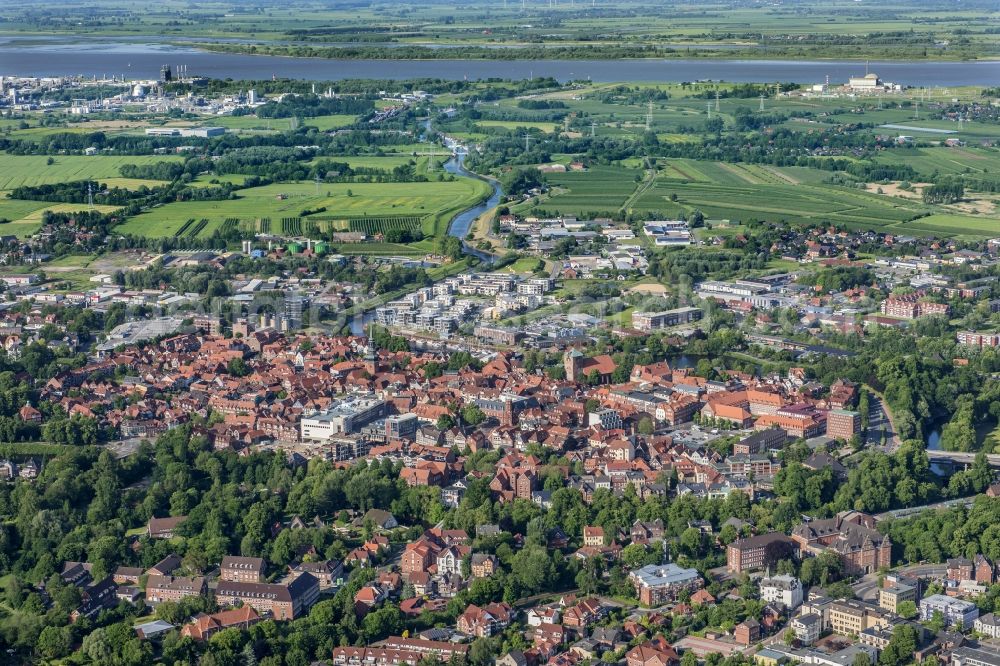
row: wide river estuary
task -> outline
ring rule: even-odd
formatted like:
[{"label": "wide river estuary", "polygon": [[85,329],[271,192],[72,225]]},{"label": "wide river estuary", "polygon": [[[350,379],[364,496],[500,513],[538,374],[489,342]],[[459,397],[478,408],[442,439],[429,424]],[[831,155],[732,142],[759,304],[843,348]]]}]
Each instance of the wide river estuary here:
[{"label": "wide river estuary", "polygon": [[[518,79],[547,76],[565,80],[678,82],[704,80],[723,80],[733,82],[774,82],[821,83],[829,76],[832,82],[844,82],[848,77],[865,74],[865,61],[800,60],[796,61],[704,58],[677,59],[617,60],[338,60],[215,53],[163,43],[158,39],[133,40],[0,37],[0,75],[41,76],[78,75],[90,76],[123,75],[131,79],[156,79],[162,65],[187,65],[189,75],[239,79],[291,78],[323,81],[353,78],[387,79],[436,78],[452,80],[494,78]],[[872,61],[868,67],[886,81],[917,87],[987,86],[1000,84],[1000,61],[948,62]]]}]

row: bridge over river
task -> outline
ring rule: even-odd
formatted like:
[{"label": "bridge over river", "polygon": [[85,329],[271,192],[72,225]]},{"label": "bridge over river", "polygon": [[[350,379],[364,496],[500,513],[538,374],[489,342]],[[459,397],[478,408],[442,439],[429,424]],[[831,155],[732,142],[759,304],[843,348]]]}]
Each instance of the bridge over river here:
[{"label": "bridge over river", "polygon": [[[977,453],[973,452],[956,452],[937,450],[928,450],[927,453],[930,463],[940,465],[949,465],[956,468],[960,467],[965,468],[971,466],[975,459]],[[987,460],[992,468],[1000,470],[1000,454],[987,454]]]}]

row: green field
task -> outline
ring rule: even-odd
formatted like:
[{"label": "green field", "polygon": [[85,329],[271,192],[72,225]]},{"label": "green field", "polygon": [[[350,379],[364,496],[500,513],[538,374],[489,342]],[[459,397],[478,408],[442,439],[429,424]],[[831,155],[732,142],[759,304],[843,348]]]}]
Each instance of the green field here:
[{"label": "green field", "polygon": [[89,179],[107,179],[120,177],[119,167],[126,164],[149,164],[165,161],[179,161],[183,158],[173,156],[97,156],[61,155],[53,156],[54,164],[47,165],[48,156],[40,155],[14,155],[0,154],[0,190],[8,190],[27,185],[31,186]]},{"label": "green field", "polygon": [[227,219],[252,220],[267,218],[271,220],[271,233],[279,233],[277,226],[283,218],[297,218],[303,209],[328,208],[321,217],[416,216],[422,219],[425,233],[443,233],[442,221],[461,208],[471,205],[489,192],[487,184],[471,179],[459,179],[454,181],[415,183],[379,183],[321,184],[318,196],[314,183],[284,183],[240,190],[237,199],[199,202],[177,202],[158,207],[131,219],[115,229],[122,233],[156,237],[173,236],[190,220],[208,220],[198,235],[209,235]]}]

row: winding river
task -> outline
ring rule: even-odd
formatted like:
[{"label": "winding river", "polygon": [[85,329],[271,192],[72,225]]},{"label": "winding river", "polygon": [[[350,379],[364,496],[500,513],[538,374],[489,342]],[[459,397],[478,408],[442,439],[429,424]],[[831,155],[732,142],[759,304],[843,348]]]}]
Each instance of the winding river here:
[{"label": "winding river", "polygon": [[457,152],[452,158],[445,163],[444,167],[447,172],[458,176],[485,180],[492,186],[492,194],[486,201],[469,208],[457,214],[449,223],[448,234],[461,239],[465,253],[474,256],[487,263],[492,264],[495,258],[493,255],[471,247],[465,240],[475,220],[483,214],[498,205],[503,194],[500,184],[495,179],[484,179],[480,176],[468,171],[464,166],[465,153]]}]

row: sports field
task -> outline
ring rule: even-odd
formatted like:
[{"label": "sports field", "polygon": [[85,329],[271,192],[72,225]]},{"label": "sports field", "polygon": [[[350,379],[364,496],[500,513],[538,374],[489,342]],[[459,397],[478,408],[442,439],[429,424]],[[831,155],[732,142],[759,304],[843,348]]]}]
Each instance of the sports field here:
[{"label": "sports field", "polygon": [[131,219],[115,229],[122,233],[158,237],[172,236],[182,230],[189,231],[192,227],[183,228],[191,220],[208,220],[195,235],[209,235],[227,220],[236,219],[241,221],[267,219],[276,225],[286,218],[298,218],[303,210],[325,207],[324,218],[348,217],[413,216],[420,218],[425,234],[444,233],[442,221],[446,222],[451,213],[474,203],[489,192],[487,184],[471,179],[459,179],[454,181],[415,183],[380,183],[320,184],[318,195],[315,183],[284,183],[240,190],[236,199],[216,201],[178,202],[158,207]]},{"label": "sports field", "polygon": [[58,155],[52,157],[54,164],[47,164],[48,157],[43,155],[14,155],[0,154],[0,190],[8,190],[25,185],[30,186],[91,179],[101,180],[121,177],[119,169],[124,164],[150,164],[165,161],[181,161],[182,158],[175,156],[102,156]]}]

